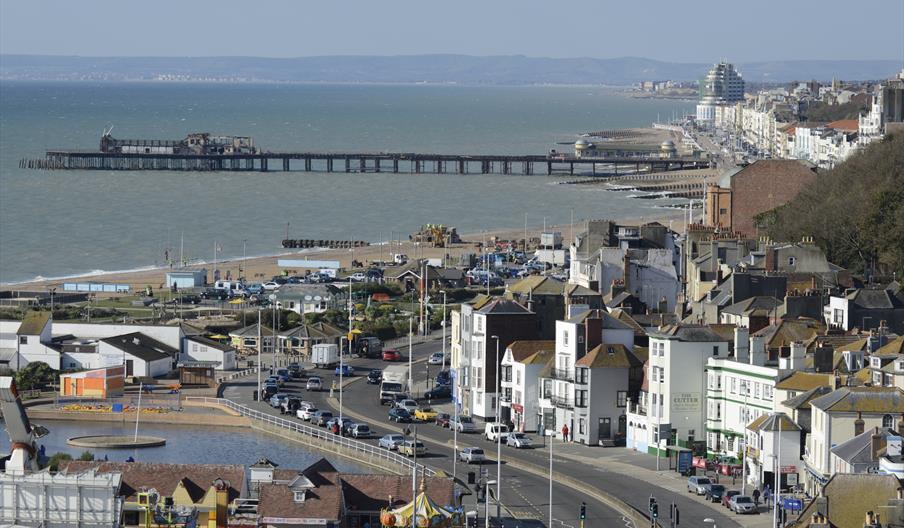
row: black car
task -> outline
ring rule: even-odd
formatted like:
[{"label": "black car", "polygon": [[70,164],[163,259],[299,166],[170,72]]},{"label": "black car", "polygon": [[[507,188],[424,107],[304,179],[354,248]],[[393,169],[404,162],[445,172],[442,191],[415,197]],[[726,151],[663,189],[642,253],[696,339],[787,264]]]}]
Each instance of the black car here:
[{"label": "black car", "polygon": [[410,413],[406,410],[402,408],[391,408],[388,414],[389,421],[394,421],[398,423],[408,423],[412,422],[412,417]]},{"label": "black car", "polygon": [[379,370],[371,370],[367,376],[367,384],[379,384],[382,379],[382,372]]},{"label": "black car", "polygon": [[710,501],[715,502],[721,502],[722,498],[726,491],[725,486],[718,484],[711,484],[706,490],[705,494],[705,498]]},{"label": "black car", "polygon": [[452,382],[452,378],[451,374],[449,370],[443,370],[438,373],[435,378],[436,385],[450,385]]},{"label": "black car", "polygon": [[424,393],[424,398],[428,400],[435,400],[447,398],[451,398],[452,391],[451,390],[451,385],[439,385],[428,391]]},{"label": "black car", "polygon": [[219,300],[223,301],[229,299],[229,292],[225,290],[217,289],[210,289],[203,291],[200,295],[201,299]]}]

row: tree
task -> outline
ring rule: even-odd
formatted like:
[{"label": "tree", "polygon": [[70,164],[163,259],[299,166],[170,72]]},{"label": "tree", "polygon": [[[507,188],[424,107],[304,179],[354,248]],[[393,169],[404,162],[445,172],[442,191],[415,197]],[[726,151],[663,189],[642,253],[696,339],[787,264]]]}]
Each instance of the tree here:
[{"label": "tree", "polygon": [[52,382],[56,376],[56,372],[47,363],[35,361],[30,363],[16,373],[15,379],[17,388],[24,390],[29,390],[42,387],[47,383]]},{"label": "tree", "polygon": [[73,457],[69,454],[64,452],[58,452],[52,455],[48,461],[47,467],[52,471],[58,471],[60,463],[64,461],[71,461]]},{"label": "tree", "polygon": [[94,461],[95,457],[93,453],[89,451],[86,450],[80,455],[78,460],[81,461]]}]

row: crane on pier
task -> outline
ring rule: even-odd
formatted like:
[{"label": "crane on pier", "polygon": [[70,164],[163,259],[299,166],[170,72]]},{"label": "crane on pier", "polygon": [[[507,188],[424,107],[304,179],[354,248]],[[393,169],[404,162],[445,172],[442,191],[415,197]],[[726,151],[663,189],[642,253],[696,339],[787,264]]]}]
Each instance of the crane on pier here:
[{"label": "crane on pier", "polygon": [[17,390],[13,377],[7,376],[0,376],[0,406],[10,441],[11,451],[5,462],[5,473],[15,475],[23,475],[28,471],[39,471],[36,440],[48,434],[48,430],[43,426],[31,424]]}]

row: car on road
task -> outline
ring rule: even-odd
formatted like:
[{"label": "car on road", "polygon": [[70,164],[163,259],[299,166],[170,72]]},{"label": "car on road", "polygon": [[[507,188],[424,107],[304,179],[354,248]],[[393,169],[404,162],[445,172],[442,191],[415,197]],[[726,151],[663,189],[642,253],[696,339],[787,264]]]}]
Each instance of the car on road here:
[{"label": "car on road", "polygon": [[394,349],[384,349],[382,352],[382,361],[393,362],[401,361],[402,357],[398,350]]},{"label": "car on road", "polygon": [[280,378],[279,376],[275,375],[271,375],[266,379],[266,383],[270,383],[271,382],[276,384],[276,385],[281,387],[284,383]]},{"label": "car on road", "polygon": [[337,366],[334,371],[334,376],[340,376],[340,372],[343,377],[351,377],[355,375],[353,366],[344,363],[341,367]]},{"label": "car on road", "polygon": [[405,440],[404,436],[400,434],[387,434],[380,438],[378,442],[379,447],[384,448],[390,450],[396,450],[401,443]]},{"label": "car on road", "polygon": [[433,365],[439,365],[443,364],[444,360],[444,354],[441,352],[435,352],[429,356],[427,363]]},{"label": "car on road", "polygon": [[435,425],[445,428],[450,427],[450,421],[451,417],[449,413],[438,413],[434,421]]},{"label": "car on road", "polygon": [[518,448],[528,448],[533,445],[531,440],[528,436],[523,433],[519,432],[510,432],[504,439],[507,446]]},{"label": "car on road", "polygon": [[274,291],[279,289],[281,285],[281,284],[278,283],[274,281],[269,281],[262,284],[263,289],[267,291]]},{"label": "car on road", "polygon": [[293,414],[299,409],[302,402],[300,398],[290,396],[282,402],[280,406],[281,414]]},{"label": "car on road", "polygon": [[326,426],[327,422],[333,418],[333,415],[331,411],[319,410],[312,414],[311,420],[310,420],[312,424],[317,425],[322,427]]},{"label": "car on road", "polygon": [[704,495],[708,486],[712,484],[711,480],[708,477],[692,476],[688,478],[687,484],[687,488],[688,492],[694,493],[697,495]]},{"label": "car on road", "polygon": [[424,393],[424,398],[428,400],[439,400],[447,398],[451,398],[451,393],[452,393],[450,385],[439,385]]},{"label": "car on road", "polygon": [[340,432],[344,432],[346,428],[350,425],[354,423],[352,420],[346,417],[341,418],[333,417],[327,421],[325,425],[328,430],[331,431],[338,425]]},{"label": "car on road", "polygon": [[306,385],[306,390],[313,391],[322,391],[322,381],[320,377],[314,376],[307,379]]},{"label": "car on road", "polygon": [[398,408],[402,408],[410,413],[414,413],[418,408],[418,404],[416,400],[412,399],[402,399],[395,403],[394,407]]},{"label": "car on road", "polygon": [[436,385],[451,385],[452,379],[451,372],[448,370],[443,370],[438,372],[435,378]]},{"label": "car on road", "polygon": [[505,439],[509,433],[508,427],[507,425],[495,422],[486,423],[484,433],[486,440],[494,442],[498,441],[505,444]]},{"label": "car on road", "polygon": [[469,464],[474,463],[483,463],[486,459],[485,454],[483,449],[479,448],[472,447],[468,447],[459,452],[459,461],[465,462]]},{"label": "car on road", "polygon": [[262,390],[261,399],[262,401],[266,401],[278,392],[278,386],[274,383],[267,383]]},{"label": "car on road", "polygon": [[734,495],[729,502],[729,508],[737,514],[745,514],[755,513],[758,511],[756,505],[750,496],[742,495]]},{"label": "car on road", "polygon": [[405,440],[402,444],[398,446],[398,450],[399,454],[405,455],[411,457],[416,456],[414,455],[422,456],[426,453],[427,449],[425,445],[421,441],[415,442],[411,440]]},{"label": "car on road", "polygon": [[279,369],[276,371],[276,375],[282,383],[290,382],[292,378],[288,368],[283,369]]},{"label": "car on road", "polygon": [[296,412],[296,416],[300,419],[307,421],[311,421],[312,417],[320,410],[315,407],[311,406],[312,407],[306,407],[301,408]]},{"label": "car on road", "polygon": [[412,416],[405,408],[401,408],[400,407],[389,409],[388,418],[390,421],[394,421],[398,423],[410,423],[412,420]]},{"label": "car on road", "polygon": [[417,408],[414,412],[415,419],[421,421],[425,422],[434,421],[438,413],[432,407],[426,406],[424,407]]},{"label": "car on road", "polygon": [[715,484],[711,484],[706,490],[705,494],[705,498],[710,501],[715,502],[720,502],[722,498],[726,491],[725,485]]},{"label": "car on road", "polygon": [[369,372],[367,376],[367,384],[380,384],[382,380],[382,370],[374,369]]},{"label": "car on road", "polygon": [[269,401],[269,405],[274,408],[278,408],[281,406],[282,402],[289,398],[288,394],[284,393],[277,393],[270,397]]},{"label": "car on road", "polygon": [[352,425],[349,429],[349,435],[353,437],[358,439],[363,438],[369,438],[373,435],[369,425],[357,423]]},{"label": "car on road", "polygon": [[353,282],[363,282],[367,280],[367,275],[363,272],[357,272],[347,277]]},{"label": "car on road", "polygon": [[220,290],[211,288],[202,292],[200,295],[201,299],[211,300],[226,301],[229,297],[229,293],[225,290]]},{"label": "car on road", "polygon": [[740,491],[736,490],[727,490],[723,495],[721,501],[722,505],[727,508],[730,508],[730,501],[735,495],[740,495]]},{"label": "car on road", "polygon": [[301,378],[304,374],[304,369],[300,364],[296,363],[292,363],[287,366],[287,368],[292,378]]},{"label": "car on road", "polygon": [[465,433],[474,433],[476,429],[475,425],[471,417],[466,415],[461,415],[454,417],[450,420],[450,428],[456,428],[458,432]]}]

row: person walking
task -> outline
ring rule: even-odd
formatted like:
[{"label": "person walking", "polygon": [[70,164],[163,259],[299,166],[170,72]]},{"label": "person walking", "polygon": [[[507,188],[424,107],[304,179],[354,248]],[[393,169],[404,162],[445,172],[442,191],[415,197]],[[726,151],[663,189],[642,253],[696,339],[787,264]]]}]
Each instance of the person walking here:
[{"label": "person walking", "polygon": [[759,504],[760,494],[760,490],[755,488],[752,493],[752,497],[756,506],[757,506],[758,509]]},{"label": "person walking", "polygon": [[771,489],[767,484],[764,490],[763,495],[764,502],[767,507],[770,512],[772,508],[771,501],[772,494]]},{"label": "person walking", "polygon": [[568,438],[569,430],[567,424],[563,425],[561,432],[562,432],[563,443],[564,442],[568,442]]}]

